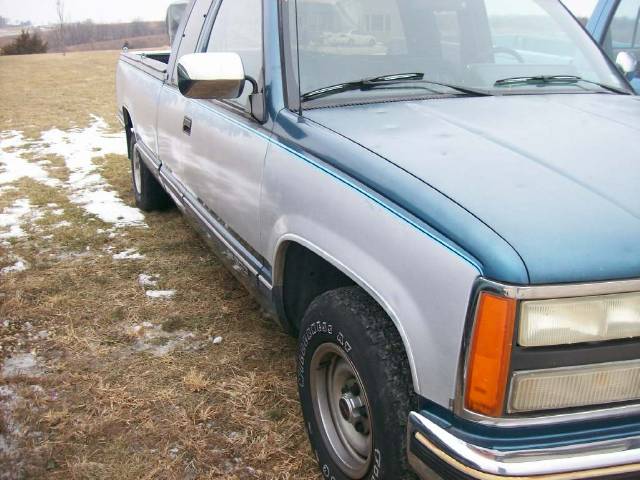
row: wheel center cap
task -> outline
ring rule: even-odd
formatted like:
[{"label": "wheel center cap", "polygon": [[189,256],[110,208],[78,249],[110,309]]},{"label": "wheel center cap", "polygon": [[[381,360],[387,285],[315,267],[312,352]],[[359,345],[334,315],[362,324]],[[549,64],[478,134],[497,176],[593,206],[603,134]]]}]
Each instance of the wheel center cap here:
[{"label": "wheel center cap", "polygon": [[360,397],[348,392],[341,396],[338,404],[341,415],[345,421],[354,424],[362,417],[362,410],[364,405]]}]

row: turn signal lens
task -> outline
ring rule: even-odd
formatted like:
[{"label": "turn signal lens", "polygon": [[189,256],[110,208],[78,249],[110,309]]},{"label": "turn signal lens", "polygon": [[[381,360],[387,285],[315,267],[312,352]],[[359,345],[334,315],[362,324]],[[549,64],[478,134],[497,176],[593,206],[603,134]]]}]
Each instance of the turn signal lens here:
[{"label": "turn signal lens", "polygon": [[468,366],[465,402],[467,409],[488,416],[497,417],[503,414],[504,403],[512,349],[516,308],[516,300],[500,297],[486,293],[482,293],[479,300]]}]

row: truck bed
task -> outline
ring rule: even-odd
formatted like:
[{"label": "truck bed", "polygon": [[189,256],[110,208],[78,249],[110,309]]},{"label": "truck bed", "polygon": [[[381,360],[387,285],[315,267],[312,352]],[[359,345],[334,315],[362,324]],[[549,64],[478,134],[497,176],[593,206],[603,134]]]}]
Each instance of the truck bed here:
[{"label": "truck bed", "polygon": [[169,49],[165,51],[143,51],[123,52],[121,55],[121,60],[134,66],[162,80],[165,74],[166,75],[171,53]]},{"label": "truck bed", "polygon": [[119,112],[121,119],[125,120],[124,109],[131,116],[131,120],[135,121],[137,137],[141,145],[145,146],[155,155],[157,154],[156,119],[160,94],[165,83],[170,62],[170,51],[124,51],[121,55],[117,70],[116,85],[118,104],[123,107]]}]

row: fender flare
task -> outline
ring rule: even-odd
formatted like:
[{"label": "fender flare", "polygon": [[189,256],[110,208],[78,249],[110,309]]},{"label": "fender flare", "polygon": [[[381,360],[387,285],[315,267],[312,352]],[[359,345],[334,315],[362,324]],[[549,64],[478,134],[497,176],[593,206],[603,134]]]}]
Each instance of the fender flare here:
[{"label": "fender flare", "polygon": [[279,238],[276,245],[273,266],[273,287],[282,287],[284,268],[287,246],[291,243],[296,243],[306,248],[317,255],[322,258],[352,280],[357,285],[365,291],[385,312],[391,320],[399,334],[402,340],[409,364],[414,389],[417,393],[419,384],[413,351],[407,335],[397,314],[386,300],[383,295],[364,279],[357,274],[344,263],[330,254],[321,247],[314,243],[298,235],[291,233],[287,233]]}]

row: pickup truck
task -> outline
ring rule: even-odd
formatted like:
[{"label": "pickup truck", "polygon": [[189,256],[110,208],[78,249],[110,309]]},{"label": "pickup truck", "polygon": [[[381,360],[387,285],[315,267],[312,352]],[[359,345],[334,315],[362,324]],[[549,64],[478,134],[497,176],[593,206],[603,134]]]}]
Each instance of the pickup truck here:
[{"label": "pickup truck", "polygon": [[637,93],[640,93],[640,73],[638,62],[640,51],[640,39],[639,35],[640,19],[640,0],[599,0],[587,25],[587,30],[602,47],[606,54],[617,63]]},{"label": "pickup truck", "polygon": [[[640,479],[640,144],[636,141],[640,104],[623,75],[558,0],[191,0],[170,52],[123,52],[117,70],[118,113],[126,131],[136,205],[145,210],[163,209],[174,202],[203,234],[233,273],[299,343],[295,367],[304,424],[324,479],[530,479]],[[375,37],[375,49],[319,42],[355,31]]]}]

